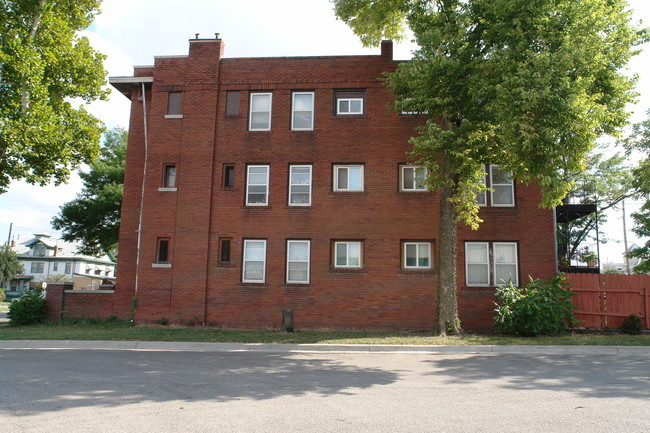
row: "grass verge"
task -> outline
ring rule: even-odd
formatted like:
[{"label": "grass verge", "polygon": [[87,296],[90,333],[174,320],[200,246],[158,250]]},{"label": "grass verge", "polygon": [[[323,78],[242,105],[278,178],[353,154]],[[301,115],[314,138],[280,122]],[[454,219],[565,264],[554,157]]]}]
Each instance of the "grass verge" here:
[{"label": "grass verge", "polygon": [[375,344],[398,345],[585,345],[608,346],[650,346],[650,335],[603,334],[572,334],[561,336],[528,338],[499,335],[488,335],[468,334],[461,336],[440,337],[434,336],[429,332],[403,331],[335,331],[301,330],[291,333],[285,333],[274,330],[252,330],[191,327],[157,326],[131,326],[128,322],[116,321],[101,321],[90,319],[82,319],[48,324],[22,327],[4,326],[0,327],[0,340],[88,340],[205,342],[323,344]]}]

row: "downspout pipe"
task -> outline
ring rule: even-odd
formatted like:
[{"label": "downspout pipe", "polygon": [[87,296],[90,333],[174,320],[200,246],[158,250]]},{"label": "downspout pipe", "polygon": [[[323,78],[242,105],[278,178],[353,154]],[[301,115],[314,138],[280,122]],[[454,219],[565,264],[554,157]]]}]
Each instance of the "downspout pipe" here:
[{"label": "downspout pipe", "polygon": [[148,138],[147,119],[146,96],[145,83],[141,83],[141,93],[143,108],[144,138],[144,147],[145,153],[143,171],[141,190],[141,196],[139,212],[139,219],[137,233],[137,249],[136,260],[134,298],[137,296],[139,285],[139,273],[141,253],[141,241],[143,218],[143,214],[144,200],[148,158]]}]

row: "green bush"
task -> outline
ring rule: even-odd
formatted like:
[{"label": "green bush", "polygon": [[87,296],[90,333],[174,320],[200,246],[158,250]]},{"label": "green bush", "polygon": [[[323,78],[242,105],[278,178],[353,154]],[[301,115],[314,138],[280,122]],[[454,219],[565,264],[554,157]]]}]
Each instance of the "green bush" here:
[{"label": "green bush", "polygon": [[624,319],[623,323],[621,327],[621,331],[627,334],[633,335],[637,335],[641,333],[642,328],[641,327],[641,318],[637,315],[632,314]]},{"label": "green bush", "polygon": [[10,324],[16,326],[29,325],[41,323],[45,322],[46,318],[46,313],[45,309],[46,305],[46,300],[42,295],[42,291],[38,290],[33,290],[18,299],[13,301],[9,306],[9,311],[8,316],[10,320]]},{"label": "green bush", "polygon": [[569,284],[565,282],[565,277],[561,274],[548,280],[531,279],[529,284],[524,287],[516,287],[510,282],[504,286],[497,288],[496,314],[494,321],[495,326],[503,331],[523,336],[553,335],[565,333],[569,327],[573,327],[579,323],[574,316],[574,311],[577,307],[572,303],[571,299],[574,294],[570,289],[566,288]]}]

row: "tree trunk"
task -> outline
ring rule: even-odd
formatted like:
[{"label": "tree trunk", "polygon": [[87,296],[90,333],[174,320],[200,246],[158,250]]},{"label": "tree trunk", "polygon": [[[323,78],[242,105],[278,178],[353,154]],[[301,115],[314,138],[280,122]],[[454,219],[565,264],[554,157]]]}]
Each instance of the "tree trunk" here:
[{"label": "tree trunk", "polygon": [[456,216],[454,206],[450,199],[453,190],[452,186],[445,186],[440,191],[440,242],[438,266],[438,300],[437,304],[438,330],[440,335],[445,336],[448,332],[457,335],[461,333],[460,322],[458,318],[456,279],[456,249],[457,233]]}]

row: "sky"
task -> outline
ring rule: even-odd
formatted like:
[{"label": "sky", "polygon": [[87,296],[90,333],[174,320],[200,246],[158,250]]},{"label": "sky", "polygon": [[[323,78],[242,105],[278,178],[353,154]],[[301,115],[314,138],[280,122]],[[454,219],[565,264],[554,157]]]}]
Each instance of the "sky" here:
[{"label": "sky", "polygon": [[[198,32],[201,38],[212,38],[217,31],[225,44],[225,57],[256,57],[379,54],[379,48],[364,48],[353,33],[343,22],[336,20],[329,0],[183,0],[105,0],[101,11],[89,29],[82,33],[90,39],[93,47],[108,56],[105,65],[109,76],[133,76],[133,65],[153,65],[154,56],[187,55],[189,46],[188,41]],[[56,237],[61,236],[49,224],[63,204],[74,199],[82,186],[78,176],[74,175],[67,185],[39,187],[13,181],[7,193],[0,195],[0,242],[5,242],[9,235],[10,223],[13,223],[12,237],[19,243],[31,238],[34,233],[48,233]],[[641,54],[633,59],[629,66],[630,72],[640,75],[636,90],[640,93],[639,103],[628,108],[633,112],[631,122],[644,121],[650,103],[650,45],[646,43]],[[114,89],[108,102],[94,102],[86,108],[105,123],[107,127],[120,126],[128,128],[130,101]],[[623,220],[620,210],[609,213],[608,222],[602,228],[613,241],[601,247],[602,263],[622,261]],[[650,2],[646,0],[628,0],[635,20],[650,26]],[[639,242],[630,230],[632,223],[629,215],[640,207],[641,201],[630,200],[626,203],[628,242]],[[408,59],[415,46],[406,40],[395,44],[395,59]]]}]

